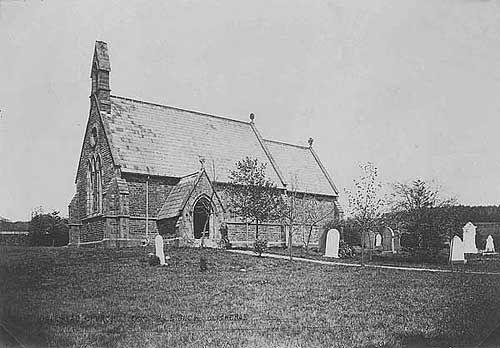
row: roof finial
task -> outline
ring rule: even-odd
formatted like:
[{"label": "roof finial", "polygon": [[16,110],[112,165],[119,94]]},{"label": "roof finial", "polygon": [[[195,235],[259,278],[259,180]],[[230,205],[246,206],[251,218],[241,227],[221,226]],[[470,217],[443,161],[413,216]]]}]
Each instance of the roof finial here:
[{"label": "roof finial", "polygon": [[314,141],[312,137],[311,136],[308,140],[309,147],[312,147],[313,141]]},{"label": "roof finial", "polygon": [[254,113],[250,113],[250,119],[253,124],[255,117]]},{"label": "roof finial", "polygon": [[201,165],[201,168],[203,171],[205,163],[205,158],[200,158],[199,160]]}]

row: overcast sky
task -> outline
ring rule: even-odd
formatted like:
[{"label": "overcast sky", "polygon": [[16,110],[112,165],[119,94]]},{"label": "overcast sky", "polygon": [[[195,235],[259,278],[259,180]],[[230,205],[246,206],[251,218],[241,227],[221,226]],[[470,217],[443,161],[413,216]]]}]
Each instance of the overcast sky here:
[{"label": "overcast sky", "polygon": [[372,161],[378,166],[383,182],[402,181],[418,178],[438,180],[465,205],[499,205],[500,188],[500,2],[463,0],[321,1],[140,1],[0,0],[0,215],[12,219],[28,219],[34,206],[60,210],[67,216],[67,206],[75,191],[74,179],[89,108],[91,58],[95,39],[109,42],[112,94],[191,109],[247,121],[250,112],[256,113],[256,124],[264,137],[306,145],[310,136],[315,139],[314,147],[342,191],[359,175],[358,163]]}]

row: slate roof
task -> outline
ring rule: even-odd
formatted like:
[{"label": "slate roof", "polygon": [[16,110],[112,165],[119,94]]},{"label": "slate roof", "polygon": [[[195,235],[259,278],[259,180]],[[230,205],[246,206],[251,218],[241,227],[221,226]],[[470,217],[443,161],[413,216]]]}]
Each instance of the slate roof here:
[{"label": "slate roof", "polygon": [[[162,176],[182,177],[189,173],[197,172],[200,167],[200,159],[204,159],[207,173],[213,181],[222,182],[228,182],[229,171],[233,169],[236,162],[247,156],[258,159],[262,163],[267,163],[267,174],[276,184],[280,185],[280,181],[250,124],[248,123],[171,107],[142,102],[130,99],[111,96],[111,113],[103,117],[108,125],[111,145],[117,157],[115,159],[123,172],[129,172]],[[212,168],[215,163],[215,181]]]},{"label": "slate roof", "polygon": [[195,173],[182,178],[172,190],[165,201],[157,216],[160,219],[164,219],[178,216],[185,203],[194,187],[199,177],[199,173]]},{"label": "slate roof", "polygon": [[337,194],[336,188],[330,182],[328,174],[323,168],[321,164],[313,152],[312,148],[303,146],[289,144],[281,142],[269,140],[265,140],[265,143],[281,171],[287,184],[288,190],[296,190],[300,192],[305,192],[329,195]]},{"label": "slate roof", "polygon": [[[296,174],[298,185],[302,190],[312,193],[337,196],[337,191],[326,171],[312,149],[262,139],[256,128],[255,124],[173,107],[149,103],[111,95],[111,114],[101,113],[115,163],[119,165],[123,172],[183,178],[187,173],[197,172],[200,167],[200,160],[204,159],[207,173],[212,181],[225,183],[229,181],[228,175],[234,168],[236,162],[247,156],[258,159],[262,163],[266,163],[267,176],[282,189],[286,183],[289,188]],[[212,170],[215,165],[215,176]]]}]

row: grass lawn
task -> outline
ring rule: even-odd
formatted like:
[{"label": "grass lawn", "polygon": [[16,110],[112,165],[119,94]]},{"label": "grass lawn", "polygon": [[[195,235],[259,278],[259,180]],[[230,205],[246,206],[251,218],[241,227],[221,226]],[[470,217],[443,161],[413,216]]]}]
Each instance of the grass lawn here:
[{"label": "grass lawn", "polygon": [[[0,252],[0,268],[1,320],[26,346],[121,347],[237,347],[371,347],[474,346],[500,322],[500,276],[471,275],[458,273],[446,274],[338,267],[260,258],[213,250],[177,249],[166,252],[173,257],[168,267],[150,266],[142,260],[150,249],[94,249],[1,247]],[[207,257],[209,270],[204,272],[199,271],[199,257]]]},{"label": "grass lawn", "polygon": [[[448,249],[444,249],[440,254],[438,259],[432,262],[424,262],[407,253],[393,254],[389,253],[373,252],[371,262],[369,259],[369,251],[366,251],[365,258],[365,264],[399,266],[421,268],[446,269],[452,269],[448,262]],[[486,272],[493,272],[500,273],[500,255],[496,255],[466,254],[467,263],[463,265],[454,265],[454,270]],[[305,248],[299,247],[293,247],[293,256],[318,260],[360,264],[362,255],[358,254],[354,257],[350,258],[333,259],[323,257],[323,254],[312,248],[306,252]],[[276,254],[289,256],[289,252],[288,248],[270,248],[265,252]]]}]

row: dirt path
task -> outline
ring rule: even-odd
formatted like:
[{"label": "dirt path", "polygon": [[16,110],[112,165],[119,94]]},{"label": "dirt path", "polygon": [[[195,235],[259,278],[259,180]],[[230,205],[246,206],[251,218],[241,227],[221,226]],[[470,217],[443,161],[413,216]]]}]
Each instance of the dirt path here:
[{"label": "dirt path", "polygon": [[[489,272],[467,271],[455,271],[443,269],[421,268],[398,266],[372,265],[365,265],[364,267],[370,268],[389,269],[397,270],[414,271],[428,272],[443,273],[455,273],[468,274],[491,275],[500,275],[500,273],[496,272]],[[293,260],[320,264],[325,265],[343,266],[350,267],[361,267],[360,264],[349,263],[317,260],[298,257],[293,257]],[[288,260],[289,256],[274,254],[267,253],[263,253],[262,256],[263,257],[278,259],[284,259]],[[255,252],[248,250],[227,250],[230,252],[248,255],[256,256]]]}]

